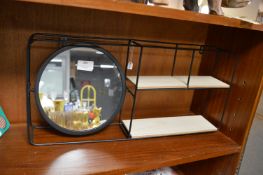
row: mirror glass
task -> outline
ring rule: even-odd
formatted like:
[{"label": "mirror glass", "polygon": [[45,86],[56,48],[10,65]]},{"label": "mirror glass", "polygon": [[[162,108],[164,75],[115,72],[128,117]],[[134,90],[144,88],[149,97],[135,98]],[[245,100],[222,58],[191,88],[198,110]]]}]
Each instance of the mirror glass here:
[{"label": "mirror glass", "polygon": [[96,132],[104,128],[113,121],[114,118],[119,111],[123,102],[125,90],[124,75],[119,64],[111,54],[102,48],[94,47],[79,47],[65,47],[52,54],[42,66],[38,74],[36,86],[36,100],[43,118],[54,128],[64,133],[74,135],[82,135]]}]

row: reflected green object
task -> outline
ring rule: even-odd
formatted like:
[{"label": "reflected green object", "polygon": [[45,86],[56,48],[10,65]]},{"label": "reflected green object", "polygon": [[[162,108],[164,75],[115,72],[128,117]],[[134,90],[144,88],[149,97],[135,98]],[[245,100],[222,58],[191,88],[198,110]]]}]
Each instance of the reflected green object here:
[{"label": "reflected green object", "polygon": [[0,137],[9,129],[10,125],[10,124],[4,113],[4,112],[1,106],[0,107]]}]

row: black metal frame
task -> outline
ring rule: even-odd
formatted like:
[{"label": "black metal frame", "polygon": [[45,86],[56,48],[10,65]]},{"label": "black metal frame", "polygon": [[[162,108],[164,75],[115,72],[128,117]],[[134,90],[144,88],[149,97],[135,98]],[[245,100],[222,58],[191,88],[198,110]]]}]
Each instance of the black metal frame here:
[{"label": "black metal frame", "polygon": [[[178,50],[183,50],[192,51],[192,55],[189,70],[186,88],[180,88],[172,89],[174,88],[164,89],[146,89],[148,90],[185,90],[208,89],[212,88],[190,88],[189,85],[192,72],[192,68],[195,57],[197,51],[201,54],[208,52],[215,52],[217,56],[219,52],[223,52],[229,54],[226,50],[219,49],[213,46],[194,44],[189,44],[169,42],[165,42],[150,40],[131,39],[123,38],[95,37],[72,36],[59,34],[35,33],[29,38],[27,48],[26,76],[26,93],[27,115],[27,125],[28,139],[30,144],[38,146],[55,145],[70,144],[83,143],[87,143],[108,142],[117,141],[138,140],[131,137],[132,123],[135,116],[135,110],[136,103],[137,91],[141,91],[145,89],[138,89],[138,85],[141,71],[141,67],[143,56],[143,52],[144,48],[153,48],[174,50],[173,63],[171,72],[171,76],[174,76],[176,60]],[[121,117],[121,110],[119,116],[119,122],[110,124],[111,125],[119,125],[121,129],[126,137],[124,138],[120,138],[100,140],[87,140],[64,142],[56,142],[34,143],[34,130],[39,129],[51,129],[50,127],[44,126],[37,126],[32,123],[31,112],[31,93],[35,93],[35,89],[31,85],[30,75],[31,69],[31,48],[34,42],[40,42],[57,43],[59,48],[67,46],[79,46],[77,45],[86,46],[93,46],[97,47],[106,46],[123,46],[127,47],[127,53],[125,65],[125,77],[126,81],[130,81],[127,77],[127,67],[129,59],[130,53],[130,48],[135,47],[139,49],[139,54],[138,63],[136,71],[136,82],[134,85],[134,93],[127,85],[126,88],[127,92],[133,97],[132,108],[130,118],[130,123],[129,128],[126,128],[123,123]],[[235,75],[235,70],[234,70],[228,84],[232,84],[234,73]],[[226,104],[229,98],[229,93],[227,93],[225,103]],[[221,119],[222,121],[225,109],[225,105],[224,107]],[[213,70],[217,63],[215,63],[212,70]],[[228,91],[231,91],[229,87]],[[145,139],[144,137],[139,139]]]}]

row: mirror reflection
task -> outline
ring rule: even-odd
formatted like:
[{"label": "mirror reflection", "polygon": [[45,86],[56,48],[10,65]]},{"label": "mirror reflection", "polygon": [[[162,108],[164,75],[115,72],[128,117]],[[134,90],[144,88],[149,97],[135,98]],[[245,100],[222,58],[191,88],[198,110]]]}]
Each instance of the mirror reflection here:
[{"label": "mirror reflection", "polygon": [[116,114],[118,112],[123,101],[124,89],[123,78],[123,74],[114,58],[109,53],[102,49],[85,47],[73,47],[75,48],[64,49],[53,55],[42,67],[38,76],[38,85],[37,83],[40,106],[44,119],[50,124],[54,126],[59,126],[68,130],[77,131],[88,131],[106,127],[107,123],[111,122]]}]

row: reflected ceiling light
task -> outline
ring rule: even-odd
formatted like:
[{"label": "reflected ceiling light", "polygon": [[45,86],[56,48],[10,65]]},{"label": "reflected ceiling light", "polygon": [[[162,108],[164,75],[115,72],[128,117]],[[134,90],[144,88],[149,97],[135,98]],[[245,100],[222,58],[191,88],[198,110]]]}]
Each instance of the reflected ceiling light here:
[{"label": "reflected ceiling light", "polygon": [[116,66],[112,65],[100,65],[100,68],[116,68]]},{"label": "reflected ceiling light", "polygon": [[54,59],[52,60],[50,61],[52,62],[62,62],[62,59]]},{"label": "reflected ceiling light", "polygon": [[96,54],[103,55],[103,52],[99,51],[96,51]]}]

